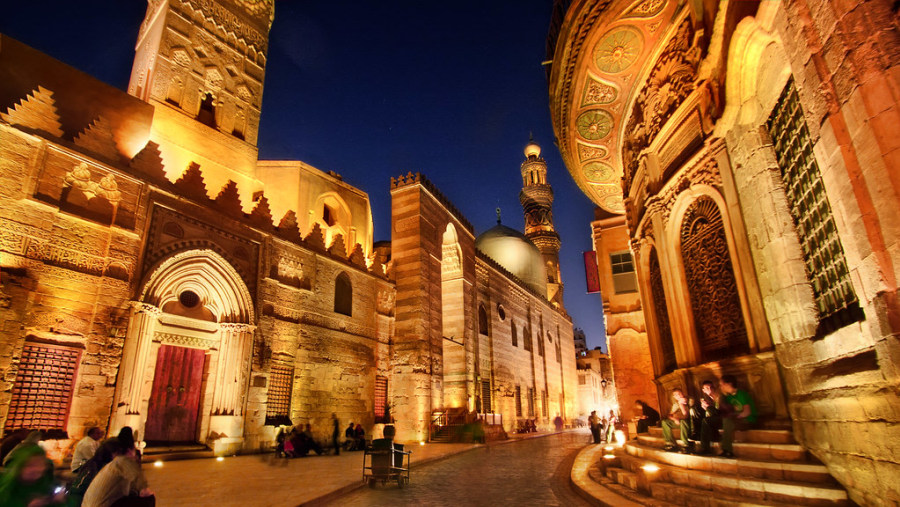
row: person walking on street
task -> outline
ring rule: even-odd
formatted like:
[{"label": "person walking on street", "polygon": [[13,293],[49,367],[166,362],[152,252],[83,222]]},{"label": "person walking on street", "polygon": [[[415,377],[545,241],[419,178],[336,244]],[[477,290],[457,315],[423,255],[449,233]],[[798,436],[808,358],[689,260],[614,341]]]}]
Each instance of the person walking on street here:
[{"label": "person walking on street", "polygon": [[598,444],[601,443],[600,432],[600,419],[596,412],[597,411],[591,411],[589,419],[589,424],[594,444]]},{"label": "person walking on street", "polygon": [[334,449],[334,454],[339,456],[340,452],[340,445],[339,441],[340,431],[340,423],[337,417],[336,413],[332,413],[333,427],[332,437],[332,441]]}]

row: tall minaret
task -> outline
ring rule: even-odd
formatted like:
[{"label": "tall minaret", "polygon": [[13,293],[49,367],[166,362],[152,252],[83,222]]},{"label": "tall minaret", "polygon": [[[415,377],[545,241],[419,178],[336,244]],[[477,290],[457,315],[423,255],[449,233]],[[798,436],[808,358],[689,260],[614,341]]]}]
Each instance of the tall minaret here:
[{"label": "tall minaret", "polygon": [[150,139],[158,144],[167,174],[174,181],[192,162],[200,165],[208,188],[217,191],[230,179],[237,183],[242,197],[248,198],[256,189],[257,140],[270,26],[274,16],[274,0],[148,0],[148,8],[139,33],[128,93],[149,103],[155,107]]},{"label": "tall minaret", "polygon": [[525,236],[535,244],[542,254],[547,274],[547,297],[556,307],[563,308],[563,284],[560,277],[559,260],[560,238],[553,225],[552,213],[553,191],[546,178],[546,162],[540,155],[541,151],[540,146],[531,139],[524,149],[525,160],[521,163],[521,173],[523,180],[523,187],[519,197],[523,208],[525,220]]}]

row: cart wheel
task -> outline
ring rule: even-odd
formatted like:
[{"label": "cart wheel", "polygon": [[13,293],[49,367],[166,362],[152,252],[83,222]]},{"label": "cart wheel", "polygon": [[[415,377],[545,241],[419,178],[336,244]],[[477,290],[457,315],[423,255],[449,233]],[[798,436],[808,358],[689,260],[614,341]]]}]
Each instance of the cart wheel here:
[{"label": "cart wheel", "polygon": [[373,477],[368,480],[368,484],[370,488],[375,489],[376,485],[376,481]]}]

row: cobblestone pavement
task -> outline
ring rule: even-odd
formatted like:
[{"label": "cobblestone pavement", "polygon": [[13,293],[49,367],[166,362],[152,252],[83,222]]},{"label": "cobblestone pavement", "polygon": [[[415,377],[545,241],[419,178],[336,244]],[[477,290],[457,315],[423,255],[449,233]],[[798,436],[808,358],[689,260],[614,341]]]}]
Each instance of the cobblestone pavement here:
[{"label": "cobblestone pavement", "polygon": [[353,506],[391,506],[416,504],[420,506],[446,505],[485,506],[507,505],[528,506],[534,505],[545,506],[559,505],[578,506],[589,505],[571,489],[569,482],[570,471],[576,454],[590,440],[587,431],[571,431],[545,437],[476,449],[436,462],[412,467],[410,484],[399,490],[395,482],[384,485],[378,484],[375,489],[363,488],[334,500],[328,505]]}]

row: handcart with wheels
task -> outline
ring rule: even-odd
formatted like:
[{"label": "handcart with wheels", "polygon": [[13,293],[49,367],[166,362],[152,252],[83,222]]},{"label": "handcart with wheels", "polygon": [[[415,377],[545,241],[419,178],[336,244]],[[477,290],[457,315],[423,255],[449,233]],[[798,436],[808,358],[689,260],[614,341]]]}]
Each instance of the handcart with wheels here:
[{"label": "handcart with wheels", "polygon": [[374,488],[379,480],[383,485],[390,481],[397,481],[398,487],[403,488],[410,480],[409,468],[411,451],[403,451],[403,444],[394,444],[392,440],[382,439],[374,439],[370,447],[365,449],[363,468],[363,481],[368,483],[370,487]]}]

